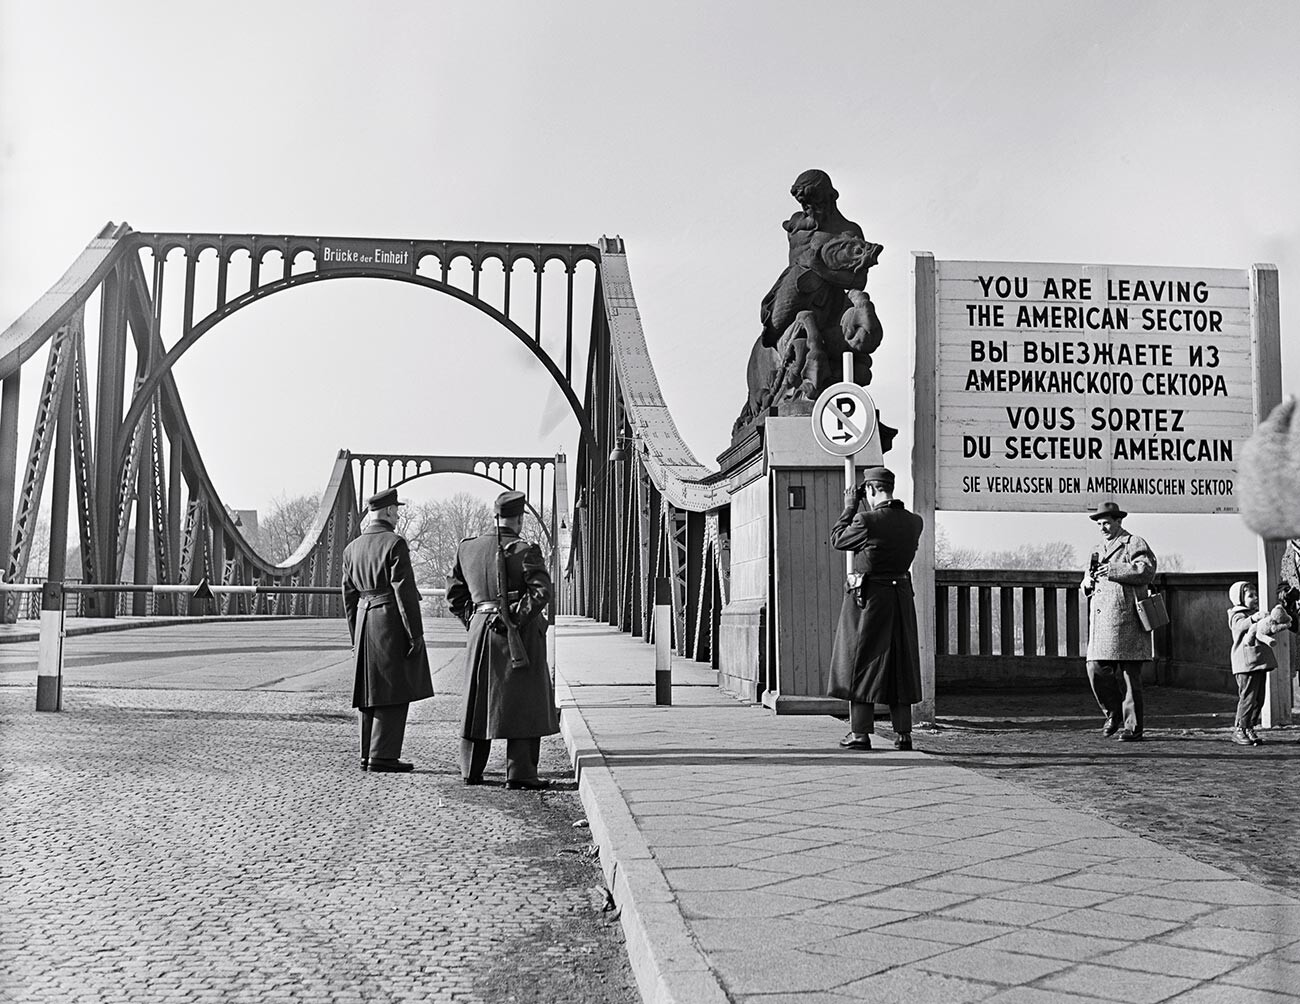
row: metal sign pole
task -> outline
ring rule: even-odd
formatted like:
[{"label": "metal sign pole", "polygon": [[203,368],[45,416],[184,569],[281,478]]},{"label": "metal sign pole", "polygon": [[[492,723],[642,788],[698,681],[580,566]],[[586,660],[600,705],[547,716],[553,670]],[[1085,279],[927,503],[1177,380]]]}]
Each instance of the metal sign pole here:
[{"label": "metal sign pole", "polygon": [[[856,471],[855,454],[844,457],[845,467],[845,485],[846,493],[855,487],[856,477]],[[847,350],[842,355],[843,381],[847,383],[854,383],[854,354]],[[853,563],[854,555],[852,551],[845,552],[846,572],[850,574],[853,572]]]}]

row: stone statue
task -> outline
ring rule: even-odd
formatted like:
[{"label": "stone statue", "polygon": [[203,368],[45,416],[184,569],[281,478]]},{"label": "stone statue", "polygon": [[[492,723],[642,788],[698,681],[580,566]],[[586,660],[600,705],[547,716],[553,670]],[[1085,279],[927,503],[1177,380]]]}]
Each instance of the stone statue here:
[{"label": "stone statue", "polygon": [[760,305],[761,332],[752,349],[747,369],[748,399],[733,428],[733,437],[766,415],[770,407],[786,405],[794,412],[806,411],[822,390],[842,377],[841,354],[848,349],[854,353],[854,381],[864,385],[871,383],[871,353],[879,346],[884,332],[865,288],[869,269],[875,265],[884,247],[866,240],[859,225],[841,215],[837,205],[838,195],[825,171],[811,170],[798,175],[790,191],[802,208],[783,223],[789,246],[788,264]]}]

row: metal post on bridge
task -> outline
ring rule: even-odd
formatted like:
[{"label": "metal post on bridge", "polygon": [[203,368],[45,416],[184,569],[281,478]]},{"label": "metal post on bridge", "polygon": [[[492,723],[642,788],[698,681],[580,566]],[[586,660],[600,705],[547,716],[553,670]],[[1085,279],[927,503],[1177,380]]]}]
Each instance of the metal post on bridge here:
[{"label": "metal post on bridge", "polygon": [[62,581],[48,581],[41,587],[41,608],[37,665],[37,681],[36,710],[55,712],[62,711],[62,677],[65,619],[64,587]]},{"label": "metal post on bridge", "polygon": [[[9,594],[40,592],[42,597],[38,646],[36,711],[62,711],[62,673],[64,657],[65,621],[65,598],[68,593],[107,594],[129,593],[188,594],[192,599],[211,600],[217,595],[253,595],[263,593],[288,593],[298,595],[336,595],[338,588],[321,586],[289,587],[242,585],[209,586],[206,579],[195,585],[167,584],[80,584],[65,585],[62,581],[48,581],[40,585],[6,583],[0,580],[0,603],[8,603]],[[423,597],[445,596],[445,589],[422,590]],[[671,639],[671,624],[665,630],[667,638]]]},{"label": "metal post on bridge", "polygon": [[655,705],[666,706],[672,705],[672,605],[671,582],[668,577],[657,577],[655,583],[654,631],[655,635]]}]

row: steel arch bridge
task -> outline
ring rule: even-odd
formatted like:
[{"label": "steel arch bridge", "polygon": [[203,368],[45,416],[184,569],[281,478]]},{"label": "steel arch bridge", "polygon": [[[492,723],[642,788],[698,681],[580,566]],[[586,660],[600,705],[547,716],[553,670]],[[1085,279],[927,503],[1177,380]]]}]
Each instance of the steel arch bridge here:
[{"label": "steel arch bridge", "polygon": [[[671,581],[674,646],[679,654],[716,663],[715,629],[728,591],[728,495],[721,475],[698,462],[679,434],[662,396],[648,352],[621,238],[578,244],[139,232],[110,222],[87,246],[57,283],[0,336],[0,534],[9,582],[40,573],[63,579],[69,513],[74,496],[83,581],[118,583],[133,525],[135,582],[334,586],[339,581],[343,546],[360,531],[360,500],[372,491],[433,473],[466,472],[524,492],[549,533],[560,611],[588,616],[652,640],[655,579]],[[293,556],[274,564],[259,554],[217,492],[186,417],[171,369],[191,346],[245,306],[301,286],[351,277],[400,281],[452,297],[485,314],[529,349],[562,393],[579,426],[571,509],[565,457],[444,457],[338,453],[314,524]],[[18,465],[20,387],[23,369],[47,348],[25,466]],[[49,568],[29,569],[36,519],[47,478],[52,483]],[[290,612],[337,613],[332,597],[296,598]],[[99,337],[95,373],[87,366],[86,327]],[[559,289],[544,280],[552,264],[563,270]],[[589,306],[574,285],[585,278],[591,287]],[[500,268],[500,283],[480,282],[485,271]],[[111,617],[115,608],[105,601],[91,613]],[[629,455],[625,462],[607,461],[615,447]]]}]

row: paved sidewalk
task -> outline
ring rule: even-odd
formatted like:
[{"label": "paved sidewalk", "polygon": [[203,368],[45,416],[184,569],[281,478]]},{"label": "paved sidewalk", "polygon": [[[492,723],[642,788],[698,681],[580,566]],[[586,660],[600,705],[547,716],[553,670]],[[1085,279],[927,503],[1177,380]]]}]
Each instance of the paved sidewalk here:
[{"label": "paved sidewalk", "polygon": [[673,707],[653,706],[654,648],[604,626],[574,619],[559,625],[559,690],[565,733],[608,881],[620,906],[632,962],[645,1000],[683,1004],[871,1001],[948,1004],[970,1001],[1024,1004],[1090,1001],[1270,1004],[1300,1000],[1300,898],[1237,877],[1070,806],[1068,792],[1051,801],[1019,785],[949,764],[926,752],[897,753],[883,734],[872,753],[847,753],[834,746],[845,727],[829,717],[778,717],[717,692],[708,669],[675,660]]}]

